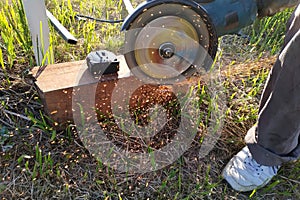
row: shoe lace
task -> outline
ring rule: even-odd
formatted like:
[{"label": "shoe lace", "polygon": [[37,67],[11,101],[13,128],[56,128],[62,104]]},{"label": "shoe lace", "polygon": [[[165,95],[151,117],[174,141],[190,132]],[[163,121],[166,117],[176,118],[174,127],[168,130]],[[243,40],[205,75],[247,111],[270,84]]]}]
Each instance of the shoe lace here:
[{"label": "shoe lace", "polygon": [[244,163],[251,172],[256,175],[259,176],[263,170],[261,167],[261,165],[259,164],[252,158],[248,155],[246,159],[245,158]]},{"label": "shoe lace", "polygon": [[[257,163],[252,157],[248,155],[246,159],[244,160],[244,164],[246,164],[248,169],[253,173],[253,175],[259,176],[264,172],[264,168],[263,165]],[[279,166],[271,166],[273,167],[268,167],[274,175],[276,175],[279,168]]]}]

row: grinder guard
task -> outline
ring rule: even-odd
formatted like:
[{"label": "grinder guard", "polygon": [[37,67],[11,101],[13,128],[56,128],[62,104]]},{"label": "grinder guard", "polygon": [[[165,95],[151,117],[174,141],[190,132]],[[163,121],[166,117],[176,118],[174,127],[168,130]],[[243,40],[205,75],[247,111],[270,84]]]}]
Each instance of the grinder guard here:
[{"label": "grinder guard", "polygon": [[[124,56],[129,67],[134,74],[139,77],[145,77],[163,82],[168,82],[178,80],[181,75],[189,76],[196,71],[195,67],[204,67],[205,71],[209,69],[212,64],[207,61],[215,58],[218,42],[218,37],[226,34],[238,32],[241,28],[245,27],[253,23],[256,18],[257,13],[256,0],[197,0],[193,1],[183,0],[150,0],[139,5],[132,14],[127,17],[123,23],[122,30],[127,30],[125,34],[125,51]],[[179,38],[181,33],[186,34],[185,40]],[[176,31],[174,40],[171,35],[172,31]],[[198,48],[194,46],[192,40],[198,43]],[[171,72],[174,67],[177,74]],[[190,43],[191,49],[187,48]],[[158,43],[155,47],[154,43]],[[207,51],[204,54],[203,50]]]},{"label": "grinder guard", "polygon": [[210,69],[212,59],[210,59],[215,57],[217,49],[217,35],[214,27],[210,19],[204,9],[198,4],[192,1],[187,1],[181,0],[177,1],[171,0],[164,0],[160,1],[150,1],[140,5],[132,15],[127,20],[124,25],[129,22],[125,36],[125,50],[124,55],[127,63],[133,74],[140,78],[147,78],[146,82],[153,81],[165,84],[179,81],[183,78],[189,76],[195,72],[197,68],[203,67],[206,71]]}]

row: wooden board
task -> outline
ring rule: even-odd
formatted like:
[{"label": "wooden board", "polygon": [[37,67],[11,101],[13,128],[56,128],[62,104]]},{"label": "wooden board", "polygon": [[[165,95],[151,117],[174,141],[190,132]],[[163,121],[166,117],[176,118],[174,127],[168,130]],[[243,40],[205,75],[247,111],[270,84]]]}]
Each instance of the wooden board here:
[{"label": "wooden board", "polygon": [[[65,126],[65,124],[73,121],[74,99],[78,102],[84,103],[87,101],[94,100],[95,106],[99,118],[111,116],[112,110],[112,100],[119,101],[124,105],[129,102],[129,106],[131,110],[143,107],[147,107],[150,104],[156,103],[163,104],[164,101],[170,101],[174,96],[172,93],[173,88],[169,86],[158,86],[141,84],[135,77],[131,75],[123,57],[119,55],[120,67],[119,73],[115,74],[104,75],[101,77],[94,77],[87,69],[85,61],[79,61],[49,65],[43,69],[36,67],[32,70],[32,74],[37,78],[35,83],[38,88],[40,96],[43,102],[45,111],[51,119],[52,124],[58,129]],[[128,88],[138,86],[137,88],[132,88],[131,95]],[[83,95],[78,95],[78,93],[82,93],[84,91]]]}]

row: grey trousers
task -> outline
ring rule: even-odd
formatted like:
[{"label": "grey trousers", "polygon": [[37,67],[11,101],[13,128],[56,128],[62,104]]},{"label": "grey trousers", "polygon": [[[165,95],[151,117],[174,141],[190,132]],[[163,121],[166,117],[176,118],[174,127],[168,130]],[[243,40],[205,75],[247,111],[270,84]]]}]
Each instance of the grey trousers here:
[{"label": "grey trousers", "polygon": [[287,162],[297,160],[300,156],[300,72],[300,4],[291,17],[287,25],[287,30],[283,49],[280,54],[269,75],[260,103],[258,121],[248,132],[245,138],[246,143],[254,159],[260,164],[270,166],[277,166]]}]

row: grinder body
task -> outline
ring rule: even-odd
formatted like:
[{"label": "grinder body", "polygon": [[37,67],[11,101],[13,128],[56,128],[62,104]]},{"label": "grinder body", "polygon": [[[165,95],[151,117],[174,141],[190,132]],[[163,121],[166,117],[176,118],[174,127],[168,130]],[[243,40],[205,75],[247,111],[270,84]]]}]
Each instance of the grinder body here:
[{"label": "grinder body", "polygon": [[[193,0],[195,1],[187,0],[183,0],[182,2],[196,8],[200,6],[207,14],[216,30],[217,37],[227,34],[236,33],[241,29],[247,26],[252,24],[256,18],[257,14],[257,7],[256,0]],[[170,1],[148,0],[137,7],[133,13],[126,18],[122,26],[122,30],[126,30],[130,27],[130,23],[143,12],[147,12],[148,8],[155,6],[160,3],[168,5]],[[178,1],[173,0],[177,3]],[[176,13],[173,14],[176,15]]]},{"label": "grinder body", "polygon": [[257,14],[257,9],[256,0],[216,0],[206,3],[201,3],[202,6],[206,11],[216,29],[217,35],[218,37],[224,35],[233,33],[237,33],[239,31],[243,28],[250,25],[255,21]]}]

